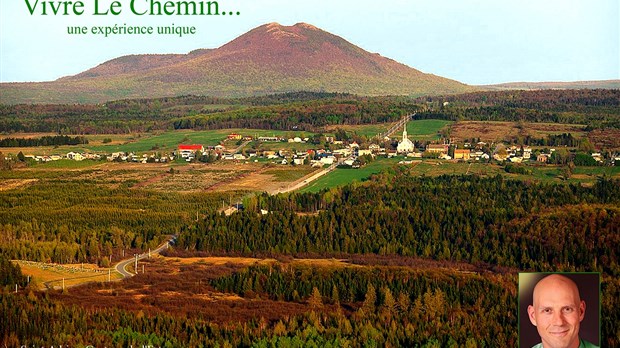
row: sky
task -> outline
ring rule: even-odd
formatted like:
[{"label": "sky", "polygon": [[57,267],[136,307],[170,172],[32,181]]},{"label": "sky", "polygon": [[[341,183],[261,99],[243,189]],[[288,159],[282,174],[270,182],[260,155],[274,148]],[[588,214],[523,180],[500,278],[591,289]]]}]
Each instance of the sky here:
[{"label": "sky", "polygon": [[[250,30],[265,23],[276,22],[285,25],[305,22],[337,35],[366,50],[380,54],[422,71],[475,85],[515,82],[568,81],[620,79],[620,0],[311,0],[217,0],[220,11],[233,12],[233,16],[169,16],[135,15],[129,10],[132,1],[138,10],[148,8],[149,1],[167,2],[172,0],[83,0],[83,15],[50,15],[50,2],[56,5],[59,0],[0,0],[0,82],[48,81],[79,73],[111,59],[128,54],[185,53],[200,48],[217,48]],[[169,26],[196,27],[195,35],[113,35],[109,37],[90,33],[84,35],[68,34],[68,27],[115,26]],[[95,1],[101,13],[114,1],[119,1],[121,14],[94,15]],[[42,15],[43,4],[48,9],[48,15]],[[35,9],[30,14],[29,5]]]}]

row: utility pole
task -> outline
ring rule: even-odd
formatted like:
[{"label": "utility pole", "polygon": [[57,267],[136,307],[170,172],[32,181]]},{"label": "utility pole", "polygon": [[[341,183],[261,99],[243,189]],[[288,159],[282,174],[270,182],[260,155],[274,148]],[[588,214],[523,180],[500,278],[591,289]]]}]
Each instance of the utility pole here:
[{"label": "utility pole", "polygon": [[145,266],[143,263],[142,267],[143,275],[145,272]]},{"label": "utility pole", "polygon": [[108,280],[108,282],[111,282],[111,269],[109,269]]},{"label": "utility pole", "polygon": [[18,291],[18,284],[15,284],[15,293],[19,292]]},{"label": "utility pole", "polygon": [[62,288],[64,292],[65,289],[65,278],[62,278]]},{"label": "utility pole", "polygon": [[138,263],[138,254],[134,254],[135,256],[135,272],[137,275],[138,271],[138,267],[137,269]]},{"label": "utility pole", "polygon": [[151,250],[149,247],[148,256],[149,260],[151,257]]}]

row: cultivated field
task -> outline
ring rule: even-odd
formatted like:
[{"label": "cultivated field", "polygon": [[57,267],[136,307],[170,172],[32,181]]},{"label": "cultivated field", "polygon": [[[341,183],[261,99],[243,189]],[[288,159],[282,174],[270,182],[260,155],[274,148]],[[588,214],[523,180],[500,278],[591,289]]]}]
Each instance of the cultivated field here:
[{"label": "cultivated field", "polygon": [[587,135],[584,129],[584,125],[546,123],[525,123],[507,122],[459,121],[451,126],[451,137],[458,141],[462,141],[465,139],[480,138],[480,140],[486,142],[501,141],[509,138],[521,136],[521,137],[530,136],[534,138],[544,138],[550,134],[555,134],[570,133],[575,137],[583,137]]}]

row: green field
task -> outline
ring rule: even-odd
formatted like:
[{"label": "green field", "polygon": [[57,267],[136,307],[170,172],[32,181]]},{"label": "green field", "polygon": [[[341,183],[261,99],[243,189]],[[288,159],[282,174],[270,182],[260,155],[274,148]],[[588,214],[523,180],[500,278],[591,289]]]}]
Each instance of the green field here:
[{"label": "green field", "polygon": [[411,140],[434,140],[439,138],[439,131],[445,127],[453,123],[453,121],[428,119],[429,120],[418,120],[410,121],[407,125],[407,129],[408,135]]},{"label": "green field", "polygon": [[301,189],[300,192],[317,192],[325,188],[331,188],[346,185],[354,181],[363,181],[373,174],[378,173],[392,165],[399,162],[403,158],[394,158],[390,159],[384,158],[377,158],[376,160],[362,168],[358,169],[340,169],[338,168],[313,182],[309,185]]},{"label": "green field", "polygon": [[[303,138],[313,135],[313,133],[307,132],[297,132],[273,130],[243,129],[223,129],[219,130],[195,131],[188,130],[180,131],[173,131],[151,136],[141,136],[139,139],[121,144],[100,145],[87,147],[91,151],[101,153],[109,153],[122,151],[138,153],[156,151],[174,151],[179,144],[200,144],[206,146],[214,146],[225,140],[228,134],[237,133],[246,136],[269,136],[292,137],[298,136]],[[275,144],[281,144],[285,145],[285,143],[272,143]]]},{"label": "green field", "polygon": [[[559,183],[563,181],[560,175],[561,169],[555,166],[526,166],[532,171],[532,175],[508,174],[501,165],[473,162],[469,163],[463,162],[456,163],[443,161],[425,161],[415,160],[410,164],[402,164],[411,168],[410,173],[415,176],[463,175],[467,174],[471,175],[492,176],[499,174],[512,179]],[[354,181],[361,181],[401,161],[402,157],[390,159],[379,158],[364,168],[358,169],[337,169],[300,190],[302,192],[317,192],[322,189],[346,185]],[[576,167],[569,182],[588,184],[593,184],[599,176],[605,175],[611,177],[620,178],[620,167]]]},{"label": "green field", "polygon": [[101,164],[106,163],[105,159],[102,161],[89,160],[87,159],[81,161],[77,161],[66,159],[62,159],[57,161],[52,161],[44,163],[39,163],[31,168],[40,169],[77,169],[86,168],[94,166]]},{"label": "green field", "polygon": [[[407,131],[410,139],[415,140],[433,140],[438,138],[438,132],[445,127],[453,123],[453,121],[429,119],[427,120],[414,120],[407,123]],[[358,135],[371,138],[379,134],[383,134],[391,127],[393,123],[380,123],[380,124],[345,126],[336,127],[347,131],[352,132]],[[402,133],[402,129],[400,129],[392,136],[400,136]]]}]

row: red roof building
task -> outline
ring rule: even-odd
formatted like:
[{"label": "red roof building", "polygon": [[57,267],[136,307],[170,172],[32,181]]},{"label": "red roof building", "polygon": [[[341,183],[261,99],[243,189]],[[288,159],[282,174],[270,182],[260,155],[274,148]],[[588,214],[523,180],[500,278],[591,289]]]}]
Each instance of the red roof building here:
[{"label": "red roof building", "polygon": [[202,145],[193,144],[191,145],[179,145],[178,148],[179,151],[204,151],[204,149]]}]

